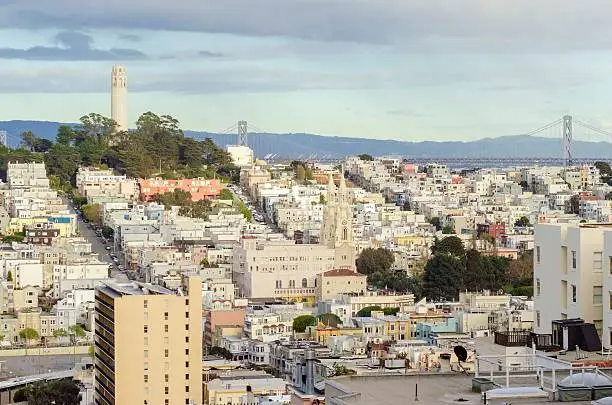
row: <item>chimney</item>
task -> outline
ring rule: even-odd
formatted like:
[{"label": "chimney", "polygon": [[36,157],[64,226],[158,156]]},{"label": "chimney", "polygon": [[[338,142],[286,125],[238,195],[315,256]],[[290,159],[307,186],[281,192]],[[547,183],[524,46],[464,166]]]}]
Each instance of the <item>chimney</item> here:
[{"label": "chimney", "polygon": [[314,394],[314,383],[315,373],[314,368],[316,357],[315,351],[311,349],[307,349],[305,352],[304,357],[306,369],[306,375],[305,394]]}]

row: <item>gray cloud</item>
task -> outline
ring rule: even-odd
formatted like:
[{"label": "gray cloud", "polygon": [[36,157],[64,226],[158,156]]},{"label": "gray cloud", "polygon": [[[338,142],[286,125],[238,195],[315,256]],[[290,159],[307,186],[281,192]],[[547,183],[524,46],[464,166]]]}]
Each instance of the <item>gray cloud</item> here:
[{"label": "gray cloud", "polygon": [[139,51],[134,49],[118,48],[112,48],[105,50],[93,48],[93,38],[86,34],[74,31],[62,31],[54,37],[55,46],[51,47],[47,46],[35,46],[27,49],[7,48],[0,48],[0,59],[46,60],[49,61],[93,61],[132,60],[145,59],[146,55]]},{"label": "gray cloud", "polygon": [[67,27],[73,29],[141,29],[223,33],[251,36],[284,36],[323,41],[343,41],[400,45],[411,52],[429,52],[437,50],[461,52],[508,52],[581,50],[611,47],[612,27],[607,20],[612,11],[612,3],[607,0],[494,0],[430,0],[426,1],[382,0],[231,0],[216,1],[184,0],[175,3],[164,0],[135,0],[128,2],[121,0],[56,0],[52,8],[37,0],[23,0],[4,6],[0,16],[0,27],[33,29]]}]

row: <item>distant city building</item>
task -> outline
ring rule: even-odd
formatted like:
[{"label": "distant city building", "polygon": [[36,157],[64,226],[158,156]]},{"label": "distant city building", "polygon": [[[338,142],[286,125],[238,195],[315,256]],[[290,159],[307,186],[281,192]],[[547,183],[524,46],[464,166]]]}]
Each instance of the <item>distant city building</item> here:
[{"label": "distant city building", "polygon": [[117,123],[116,130],[119,131],[127,131],[128,127],[127,106],[127,76],[126,69],[122,66],[117,65],[112,67],[111,84],[111,118]]},{"label": "distant city building", "polygon": [[241,167],[247,166],[253,164],[254,160],[254,151],[247,146],[239,145],[229,145],[225,148],[230,155],[235,165]]},{"label": "distant city building", "polygon": [[156,195],[174,191],[176,188],[190,193],[193,201],[198,201],[204,199],[212,199],[217,198],[224,186],[217,179],[207,179],[197,178],[191,179],[169,180],[159,179],[139,179],[138,181],[140,188],[140,196],[143,201],[153,201]]}]

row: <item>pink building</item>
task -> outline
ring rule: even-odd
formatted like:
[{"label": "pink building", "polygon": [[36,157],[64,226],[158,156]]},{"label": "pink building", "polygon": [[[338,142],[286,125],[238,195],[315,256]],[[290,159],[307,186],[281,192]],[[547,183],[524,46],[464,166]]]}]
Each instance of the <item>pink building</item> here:
[{"label": "pink building", "polygon": [[204,199],[212,199],[217,198],[221,190],[226,187],[215,179],[205,179],[201,178],[172,180],[167,180],[156,178],[154,179],[139,179],[140,193],[141,199],[146,202],[154,200],[156,195],[174,191],[175,189],[179,189],[191,193],[192,201],[198,201]]}]

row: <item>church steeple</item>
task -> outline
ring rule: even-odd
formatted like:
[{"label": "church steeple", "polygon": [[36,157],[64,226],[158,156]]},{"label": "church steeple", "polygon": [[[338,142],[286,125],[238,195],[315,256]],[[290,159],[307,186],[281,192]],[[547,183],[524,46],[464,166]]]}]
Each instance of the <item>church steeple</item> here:
[{"label": "church steeple", "polygon": [[321,231],[321,243],[327,245],[328,247],[336,249],[336,262],[335,264],[337,268],[349,268],[354,269],[355,263],[355,247],[353,235],[352,220],[353,219],[352,210],[343,171],[340,176],[339,187],[336,188],[332,175],[329,176],[328,189],[328,199],[327,204],[324,210],[324,218]]}]

